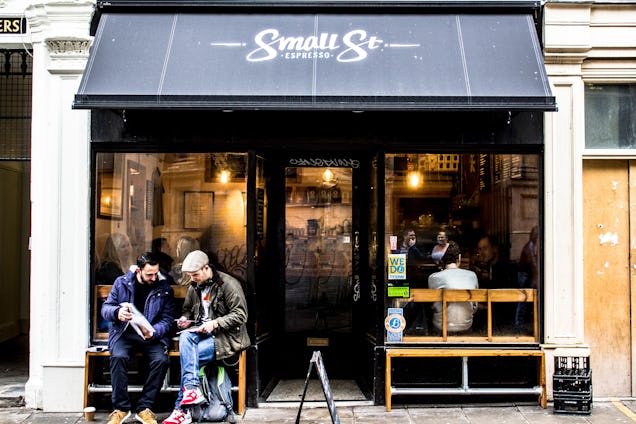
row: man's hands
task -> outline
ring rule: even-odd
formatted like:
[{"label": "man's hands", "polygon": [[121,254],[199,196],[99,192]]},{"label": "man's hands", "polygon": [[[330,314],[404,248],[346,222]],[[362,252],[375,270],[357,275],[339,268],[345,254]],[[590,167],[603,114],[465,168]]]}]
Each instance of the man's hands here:
[{"label": "man's hands", "polygon": [[192,324],[192,320],[188,320],[185,316],[182,316],[176,320],[177,327],[180,329],[184,329],[188,327]]},{"label": "man's hands", "polygon": [[142,332],[144,339],[146,340],[151,339],[154,333],[152,332],[151,332],[142,325],[139,326]]},{"label": "man's hands", "polygon": [[219,327],[218,323],[215,319],[210,321],[205,322],[200,326],[199,327],[199,331],[197,332],[204,333],[211,333]]},{"label": "man's hands", "polygon": [[[131,321],[133,318],[133,314],[129,307],[123,306],[118,309],[117,317],[120,321],[125,322]],[[148,340],[151,339],[155,332],[152,332],[142,325],[138,325],[143,335],[144,340]]]},{"label": "man's hands", "polygon": [[[195,329],[191,330],[200,333],[211,333],[215,331],[219,326],[218,322],[215,320],[205,322]],[[182,330],[190,327],[193,322],[192,320],[188,320],[185,316],[182,316],[176,320],[177,327]]]},{"label": "man's hands", "polygon": [[118,313],[117,318],[121,321],[126,322],[132,320],[133,315],[129,308],[127,307],[120,307],[118,311]]}]

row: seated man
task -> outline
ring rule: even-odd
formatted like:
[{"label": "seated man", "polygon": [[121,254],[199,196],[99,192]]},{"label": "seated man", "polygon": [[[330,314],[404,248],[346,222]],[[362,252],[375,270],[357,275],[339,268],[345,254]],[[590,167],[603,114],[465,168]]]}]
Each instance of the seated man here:
[{"label": "seated man", "polygon": [[[129,272],[117,278],[101,310],[104,319],[112,322],[109,332],[108,346],[110,353],[110,367],[112,382],[112,402],[114,411],[110,414],[108,424],[121,424],[131,416],[131,403],[128,392],[128,366],[132,355],[137,351],[142,352],[149,360],[149,371],[140,396],[137,402],[135,420],[147,424],[157,424],[156,418],[151,409],[160,390],[169,365],[167,351],[170,341],[169,337],[174,318],[174,303],[173,290],[159,271],[159,263],[152,253],[147,252],[137,257],[137,267],[131,267]],[[140,312],[147,321],[142,323],[143,317],[133,315]],[[152,328],[145,328],[143,324],[149,324]]]},{"label": "seated man", "polygon": [[245,296],[240,282],[229,275],[218,271],[209,262],[208,256],[199,249],[188,253],[182,265],[182,271],[190,276],[192,282],[186,295],[181,316],[177,321],[177,326],[181,329],[189,329],[180,334],[179,344],[181,365],[181,388],[173,412],[162,424],[188,424],[192,422],[191,415],[187,408],[207,401],[202,393],[198,372],[200,367],[212,361],[227,358],[247,348],[250,342],[246,327],[248,314]]},{"label": "seated man", "polygon": [[[449,241],[446,251],[441,259],[441,264],[444,268],[443,270],[430,275],[428,281],[429,288],[434,289],[475,289],[479,288],[476,274],[471,271],[459,268],[461,261],[461,255],[459,246],[453,241]],[[460,332],[470,330],[473,320],[473,314],[476,310],[477,304],[473,302],[453,302],[447,304],[447,311],[446,315],[448,332]],[[438,330],[442,330],[442,320],[443,314],[441,301],[433,303],[433,324]]]}]

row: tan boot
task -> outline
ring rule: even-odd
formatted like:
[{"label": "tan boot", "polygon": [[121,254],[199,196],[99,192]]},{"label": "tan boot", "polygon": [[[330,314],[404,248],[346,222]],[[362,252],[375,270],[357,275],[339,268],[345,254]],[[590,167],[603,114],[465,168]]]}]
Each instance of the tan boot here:
[{"label": "tan boot", "polygon": [[121,424],[125,422],[131,415],[129,411],[127,412],[119,410],[115,410],[109,415],[109,419],[107,423],[108,424]]},{"label": "tan boot", "polygon": [[139,422],[145,424],[157,424],[156,416],[150,409],[146,408],[135,415],[135,419]]}]

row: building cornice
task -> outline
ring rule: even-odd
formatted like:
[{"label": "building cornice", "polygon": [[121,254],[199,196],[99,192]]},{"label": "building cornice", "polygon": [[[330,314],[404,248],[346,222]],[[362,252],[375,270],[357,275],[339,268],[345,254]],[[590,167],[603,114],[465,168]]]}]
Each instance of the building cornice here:
[{"label": "building cornice", "polygon": [[85,38],[87,39],[46,39],[45,43],[52,57],[63,57],[78,56],[87,57],[91,43],[91,39]]}]

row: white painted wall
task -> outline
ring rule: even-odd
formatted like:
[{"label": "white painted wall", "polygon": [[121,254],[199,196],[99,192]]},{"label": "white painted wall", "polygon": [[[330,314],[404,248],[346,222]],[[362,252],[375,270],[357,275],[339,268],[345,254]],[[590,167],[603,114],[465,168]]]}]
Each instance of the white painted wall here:
[{"label": "white painted wall", "polygon": [[33,81],[31,207],[32,211],[31,266],[30,370],[26,391],[27,406],[52,411],[78,411],[82,409],[84,351],[88,343],[88,298],[89,188],[89,112],[71,110],[72,100],[78,86],[87,59],[90,42],[89,25],[94,6],[93,1],[55,1],[28,4],[25,11],[30,28],[33,51]]}]

